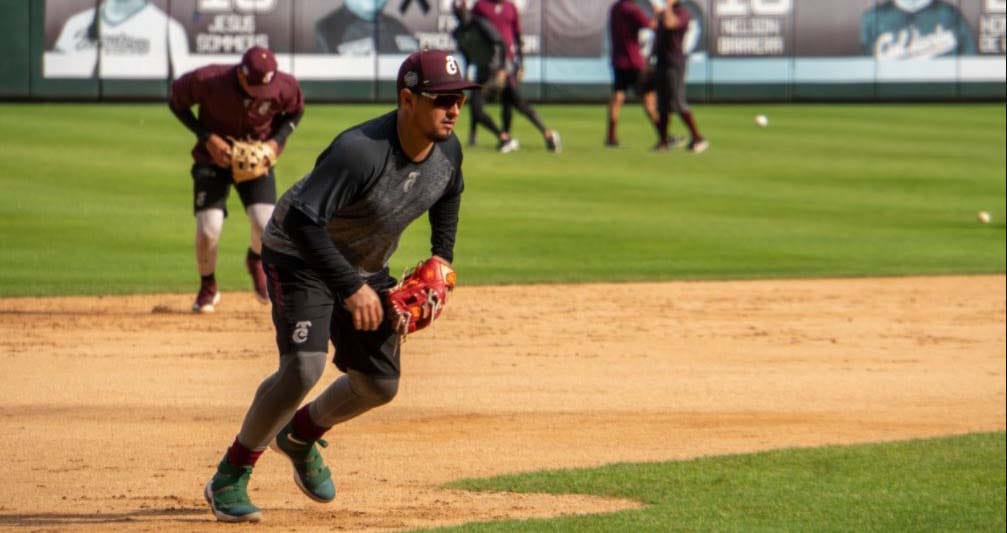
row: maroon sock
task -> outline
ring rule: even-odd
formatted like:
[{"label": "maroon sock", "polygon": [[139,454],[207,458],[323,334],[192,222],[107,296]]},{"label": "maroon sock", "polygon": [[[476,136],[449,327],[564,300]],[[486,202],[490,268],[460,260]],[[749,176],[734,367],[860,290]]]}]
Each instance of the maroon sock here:
[{"label": "maroon sock", "polygon": [[616,121],[610,118],[608,121],[608,130],[607,139],[610,143],[614,143],[616,140]]},{"label": "maroon sock", "polygon": [[297,411],[294,416],[292,422],[293,432],[298,439],[307,442],[314,442],[323,436],[330,428],[317,425],[310,417],[309,408],[310,404],[306,404]]},{"label": "maroon sock", "polygon": [[685,123],[689,129],[693,140],[699,140],[703,138],[701,134],[699,133],[697,128],[693,117],[691,111],[685,111],[680,114],[682,119]]},{"label": "maroon sock", "polygon": [[230,464],[237,466],[254,466],[259,457],[261,456],[264,450],[257,451],[251,450],[242,445],[236,437],[234,441],[227,452],[227,459]]}]

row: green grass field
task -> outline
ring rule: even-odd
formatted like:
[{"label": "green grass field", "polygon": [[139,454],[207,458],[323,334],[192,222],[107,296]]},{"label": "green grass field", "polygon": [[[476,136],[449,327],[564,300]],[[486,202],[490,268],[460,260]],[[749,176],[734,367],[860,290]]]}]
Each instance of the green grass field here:
[{"label": "green grass field", "polygon": [[644,509],[602,515],[470,524],[458,529],[468,531],[986,531],[1005,531],[1005,436],[1003,432],[887,444],[783,450],[755,454],[702,458],[689,461],[648,464],[617,464],[594,469],[552,471],[454,483],[450,486],[469,490],[585,494],[632,499],[644,503]]},{"label": "green grass field", "polygon": [[[549,155],[531,125],[518,116],[515,133],[524,146],[517,154],[499,155],[484,131],[478,146],[466,150],[466,184],[456,262],[462,284],[970,273],[1005,271],[1005,105],[961,105],[699,106],[695,114],[713,146],[707,154],[650,153],[653,137],[638,108],[626,107],[621,127],[623,149],[602,149],[604,110],[601,106],[543,106],[538,109],[548,124],[563,132],[565,152]],[[0,296],[194,291],[197,283],[192,248],[191,184],[188,172],[192,137],[162,105],[1,104],[0,113]],[[310,169],[317,153],[342,129],[389,109],[381,106],[311,106],[277,168],[280,192]],[[242,260],[249,229],[236,195],[232,195],[217,275],[224,290],[247,290]],[[411,228],[392,264],[395,272],[428,254],[425,222]],[[762,130],[752,123],[756,113],[768,114],[771,127]],[[994,220],[987,226],[975,222],[978,210],[990,211]]]},{"label": "green grass field", "polygon": [[[563,134],[565,152],[550,155],[528,123],[519,118],[515,132],[524,147],[517,154],[499,155],[485,132],[478,146],[466,150],[466,184],[456,261],[461,284],[987,273],[1005,272],[1005,105],[700,106],[695,114],[713,146],[707,154],[650,153],[653,138],[638,109],[626,107],[621,130],[623,149],[602,149],[604,110],[601,106],[541,106],[542,117]],[[192,137],[162,105],[0,104],[0,297],[194,291],[197,284],[192,248],[191,184],[188,172]],[[600,494],[640,500],[646,508],[609,515],[465,526],[477,530],[876,530],[1004,530],[1004,433],[908,443],[776,452],[647,465],[616,465],[584,471],[546,472],[455,484],[468,489]],[[388,106],[311,106],[277,168],[280,192],[310,169],[315,157],[340,130],[387,110]],[[217,274],[223,290],[248,290],[242,262],[249,226],[233,194]],[[421,221],[408,232],[392,266],[396,271],[427,255],[427,228]],[[751,119],[760,112],[769,115],[770,128],[758,129]],[[981,209],[992,213],[991,225],[975,221]]]}]

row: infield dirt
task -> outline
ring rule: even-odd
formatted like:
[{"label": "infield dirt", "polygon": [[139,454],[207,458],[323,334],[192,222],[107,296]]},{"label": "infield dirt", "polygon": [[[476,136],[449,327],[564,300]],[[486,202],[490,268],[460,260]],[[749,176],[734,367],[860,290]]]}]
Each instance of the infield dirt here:
[{"label": "infield dirt", "polygon": [[[1005,429],[1005,276],[995,276],[459,288],[440,322],[405,343],[401,390],[395,402],[332,430],[325,455],[336,478],[338,498],[328,506],[310,502],[296,490],[286,461],[267,451],[253,475],[251,495],[264,512],[263,530],[381,530],[451,524],[468,521],[608,511],[635,506],[633,502],[586,497],[471,493],[437,488],[452,479],[561,467],[583,467],[623,461],[656,461],[787,447],[904,439]],[[269,312],[246,293],[225,293],[217,314],[199,317],[188,312],[191,295],[0,299],[0,521],[0,528],[204,530],[215,525],[200,492],[236,431],[258,382],[275,369],[277,358]],[[330,365],[316,392],[338,375]]]}]

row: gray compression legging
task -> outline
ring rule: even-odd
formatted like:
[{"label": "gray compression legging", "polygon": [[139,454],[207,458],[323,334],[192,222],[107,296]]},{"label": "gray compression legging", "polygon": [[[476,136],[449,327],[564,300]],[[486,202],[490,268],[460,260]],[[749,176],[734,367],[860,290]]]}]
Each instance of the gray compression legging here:
[{"label": "gray compression legging", "polygon": [[522,114],[526,116],[539,131],[541,133],[545,133],[546,127],[536,112],[531,106],[523,97],[517,86],[517,81],[509,79],[505,87],[501,96],[502,131],[510,133],[513,116],[513,111],[515,108]]},{"label": "gray compression legging", "polygon": [[[305,397],[323,373],[327,359],[326,352],[296,352],[280,356],[280,368],[260,384],[238,435],[238,441],[249,450],[264,450],[275,436],[291,419]],[[377,378],[351,370],[326,388],[308,407],[313,423],[323,427],[329,427],[357,416],[373,408],[390,402],[397,393],[398,378]]]}]

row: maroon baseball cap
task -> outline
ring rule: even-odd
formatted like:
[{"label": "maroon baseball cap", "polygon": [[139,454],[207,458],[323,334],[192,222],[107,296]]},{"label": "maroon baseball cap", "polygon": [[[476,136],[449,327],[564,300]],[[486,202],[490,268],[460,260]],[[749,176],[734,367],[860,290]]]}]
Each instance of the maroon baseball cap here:
[{"label": "maroon baseball cap", "polygon": [[400,91],[405,88],[415,92],[429,92],[433,93],[448,92],[454,92],[469,89],[477,89],[481,85],[468,81],[465,77],[461,66],[452,53],[442,50],[424,50],[413,53],[405,59],[400,68],[397,80],[397,90]]},{"label": "maroon baseball cap", "polygon": [[243,56],[239,68],[244,75],[251,96],[259,98],[266,98],[272,96],[276,90],[272,83],[277,70],[277,62],[272,51],[265,47],[257,46],[248,49]]}]

